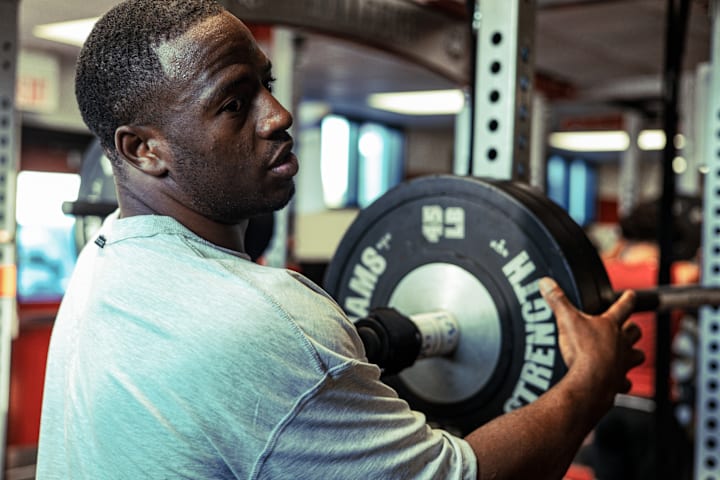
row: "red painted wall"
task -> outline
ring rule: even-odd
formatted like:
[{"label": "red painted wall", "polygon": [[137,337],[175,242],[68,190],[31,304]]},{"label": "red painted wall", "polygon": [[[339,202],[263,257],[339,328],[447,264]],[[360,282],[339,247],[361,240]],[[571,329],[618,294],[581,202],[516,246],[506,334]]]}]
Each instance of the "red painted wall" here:
[{"label": "red painted wall", "polygon": [[12,344],[9,408],[7,439],[8,446],[21,446],[36,445],[38,441],[42,396],[46,361],[52,323],[57,307],[53,305],[30,306],[19,306],[19,313],[21,320],[21,325],[20,333]]}]

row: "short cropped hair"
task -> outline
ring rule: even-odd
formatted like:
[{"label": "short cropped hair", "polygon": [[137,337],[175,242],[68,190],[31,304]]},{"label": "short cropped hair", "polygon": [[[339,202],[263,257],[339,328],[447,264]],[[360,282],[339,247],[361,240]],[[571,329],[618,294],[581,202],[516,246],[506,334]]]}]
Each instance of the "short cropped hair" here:
[{"label": "short cropped hair", "polygon": [[98,22],[80,52],[76,73],[75,92],[80,111],[87,126],[99,139],[104,149],[111,157],[115,157],[114,137],[116,129],[121,125],[159,121],[159,115],[163,110],[160,102],[168,82],[156,53],[156,46],[179,37],[195,25],[224,11],[223,7],[213,0],[127,0],[109,10]]}]

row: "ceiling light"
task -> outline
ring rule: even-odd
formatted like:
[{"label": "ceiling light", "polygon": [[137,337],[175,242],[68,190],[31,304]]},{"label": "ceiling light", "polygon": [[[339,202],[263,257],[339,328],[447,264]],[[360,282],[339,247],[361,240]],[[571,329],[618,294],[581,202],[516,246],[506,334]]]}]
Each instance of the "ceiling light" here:
[{"label": "ceiling light", "polygon": [[687,171],[688,164],[685,158],[681,156],[678,156],[673,159],[672,164],[672,168],[674,173],[680,175]]},{"label": "ceiling light", "polygon": [[685,148],[686,146],[686,140],[683,134],[676,134],[674,144],[675,148],[681,150]]},{"label": "ceiling light", "polygon": [[[619,130],[615,131],[591,131],[569,132],[558,132],[550,134],[549,141],[550,146],[558,149],[581,152],[616,152],[625,151],[630,145],[629,135],[624,131]],[[642,130],[638,136],[638,147],[644,151],[656,151],[663,150],[666,142],[664,130]],[[681,149],[685,144],[685,137],[678,133],[675,139],[675,147]]]},{"label": "ceiling light", "polygon": [[623,131],[589,131],[585,132],[558,132],[550,134],[549,139],[550,146],[559,149],[580,152],[614,152],[623,151],[627,149],[629,145],[629,138],[627,133]]},{"label": "ceiling light", "polygon": [[454,89],[452,90],[417,91],[409,92],[383,93],[372,94],[368,98],[368,104],[373,108],[408,115],[447,115],[456,114],[461,111],[464,104],[464,96],[461,90]]},{"label": "ceiling light", "polygon": [[38,25],[33,28],[33,35],[40,38],[60,43],[63,43],[75,46],[82,46],[92,29],[98,18],[89,18],[70,21]]},{"label": "ceiling light", "polygon": [[666,143],[666,139],[664,131],[660,130],[643,130],[638,136],[638,147],[642,150],[646,151],[663,150]]}]

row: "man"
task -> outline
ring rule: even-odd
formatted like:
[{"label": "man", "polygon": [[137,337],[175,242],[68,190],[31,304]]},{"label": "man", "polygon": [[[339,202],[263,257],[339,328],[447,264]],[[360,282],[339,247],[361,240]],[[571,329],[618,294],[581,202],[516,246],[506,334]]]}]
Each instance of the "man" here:
[{"label": "man", "polygon": [[627,370],[641,361],[641,354],[632,348],[640,332],[626,320],[635,297],[630,292],[601,316],[587,316],[575,310],[551,279],[540,283],[545,296],[558,317],[561,348],[570,369],[559,384],[535,403],[491,422],[463,439],[431,428],[379,379],[380,369],[367,363],[358,334],[338,306],[316,286],[293,272],[251,264],[244,252],[243,239],[247,218],[282,207],[291,199],[297,165],[288,131],[293,117],[271,96],[271,65],[243,23],[210,0],[130,0],[115,7],[99,21],[79,57],[76,94],[86,123],[97,134],[114,165],[120,208],[81,255],[57,319],[50,348],[38,460],[38,479],[158,478],[359,479],[560,478],[586,433],[612,404],[615,393],[628,390]]}]

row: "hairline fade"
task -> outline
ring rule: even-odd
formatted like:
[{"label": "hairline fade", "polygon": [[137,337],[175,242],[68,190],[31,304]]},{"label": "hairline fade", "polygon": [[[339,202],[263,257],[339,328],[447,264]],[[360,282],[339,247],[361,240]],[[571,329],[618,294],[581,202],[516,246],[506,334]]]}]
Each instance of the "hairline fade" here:
[{"label": "hairline fade", "polygon": [[163,109],[162,96],[169,83],[155,50],[161,43],[172,40],[182,35],[195,25],[209,18],[223,13],[225,9],[214,0],[127,0],[110,9],[96,24],[81,50],[77,64],[75,83],[75,94],[82,117],[89,129],[98,137],[103,148],[116,166],[118,161],[114,143],[115,130],[122,125],[155,123],[160,122]]}]

